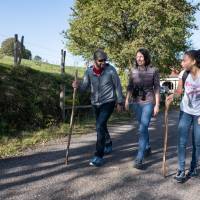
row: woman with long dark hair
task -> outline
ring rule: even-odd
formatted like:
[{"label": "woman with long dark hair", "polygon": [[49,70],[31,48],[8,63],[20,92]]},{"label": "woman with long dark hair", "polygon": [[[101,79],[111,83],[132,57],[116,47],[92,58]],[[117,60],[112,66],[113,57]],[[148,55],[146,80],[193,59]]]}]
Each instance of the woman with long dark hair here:
[{"label": "woman with long dark hair", "polygon": [[[200,50],[192,50],[185,52],[182,62],[182,66],[185,70],[180,73],[180,78],[178,88],[173,95],[168,96],[166,100],[169,105],[172,102],[174,98],[178,97],[184,92],[180,107],[181,112],[180,113],[178,129],[178,169],[175,178],[179,183],[183,183],[187,177],[197,176],[197,172],[198,162],[200,154]],[[191,163],[190,168],[187,174],[185,174],[185,169],[186,149],[189,133],[192,127],[192,136],[193,144],[192,159]]]},{"label": "woman with long dark hair", "polygon": [[160,83],[159,74],[157,69],[151,65],[151,58],[148,50],[143,48],[142,48],[137,51],[135,61],[135,66],[131,70],[128,87],[127,88],[127,94],[125,104],[127,111],[130,107],[136,116],[137,120],[139,124],[139,144],[138,153],[136,158],[134,162],[134,167],[140,170],[143,166],[143,161],[144,157],[151,155],[151,149],[149,141],[149,134],[148,129],[152,116],[156,116],[159,112],[160,98]]}]

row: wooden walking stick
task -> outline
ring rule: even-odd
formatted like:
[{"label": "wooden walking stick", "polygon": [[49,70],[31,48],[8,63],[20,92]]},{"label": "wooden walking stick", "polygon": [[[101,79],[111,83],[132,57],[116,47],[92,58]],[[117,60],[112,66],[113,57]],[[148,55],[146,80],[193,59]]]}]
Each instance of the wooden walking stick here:
[{"label": "wooden walking stick", "polygon": [[164,120],[165,126],[164,139],[164,143],[163,156],[162,171],[163,176],[166,177],[167,172],[166,157],[167,150],[168,136],[168,118],[169,104],[168,105],[167,101],[165,101],[165,109]]},{"label": "wooden walking stick", "polygon": [[[69,156],[69,151],[71,139],[72,132],[73,128],[74,120],[74,115],[75,101],[77,89],[78,88],[74,88],[73,93],[73,97],[72,108],[70,121],[70,125],[67,144],[66,154],[66,158],[65,163],[68,164]],[[75,81],[77,80],[78,74],[78,70],[76,70],[75,75]]]}]

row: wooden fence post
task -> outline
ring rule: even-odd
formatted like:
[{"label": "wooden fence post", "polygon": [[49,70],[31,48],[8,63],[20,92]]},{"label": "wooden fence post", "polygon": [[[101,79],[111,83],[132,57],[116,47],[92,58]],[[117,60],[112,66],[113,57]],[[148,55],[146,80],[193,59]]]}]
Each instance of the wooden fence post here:
[{"label": "wooden fence post", "polygon": [[[60,105],[61,111],[62,113],[61,112],[63,123],[65,120],[65,84],[64,84],[62,79],[62,83],[60,85]],[[61,76],[63,79],[63,76],[65,73],[65,63],[66,51],[63,51],[63,48],[61,51]]]},{"label": "wooden fence post", "polygon": [[17,65],[18,57],[18,34],[15,34],[14,37],[14,67],[18,66]]},{"label": "wooden fence post", "polygon": [[21,37],[21,42],[19,46],[19,50],[18,63],[18,67],[21,63],[22,55],[23,54],[24,42],[24,36]]},{"label": "wooden fence post", "polygon": [[21,63],[22,56],[24,45],[23,46],[24,42],[24,36],[21,37],[21,42],[18,41],[18,34],[15,34],[14,37],[14,67],[16,67],[20,65]]},{"label": "wooden fence post", "polygon": [[65,73],[65,63],[66,51],[63,51],[63,48],[61,51],[61,74]]}]

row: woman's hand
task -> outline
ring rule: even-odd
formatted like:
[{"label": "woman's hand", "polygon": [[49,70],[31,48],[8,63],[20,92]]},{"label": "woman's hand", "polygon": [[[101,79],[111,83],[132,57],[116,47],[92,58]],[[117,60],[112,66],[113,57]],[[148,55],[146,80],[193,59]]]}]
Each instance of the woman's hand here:
[{"label": "woman's hand", "polygon": [[156,104],[154,107],[154,117],[158,115],[157,114],[159,113],[159,105]]},{"label": "woman's hand", "polygon": [[166,106],[168,106],[173,102],[174,98],[174,94],[170,94],[172,95],[167,96],[165,102]]}]

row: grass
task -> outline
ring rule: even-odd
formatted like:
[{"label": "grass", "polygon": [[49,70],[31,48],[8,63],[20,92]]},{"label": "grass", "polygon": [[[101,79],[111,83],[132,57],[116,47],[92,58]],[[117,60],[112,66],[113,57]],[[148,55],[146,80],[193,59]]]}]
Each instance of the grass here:
[{"label": "grass", "polygon": [[[51,140],[59,139],[64,137],[68,135],[69,131],[69,123],[64,123],[66,124],[61,123],[60,125],[56,126],[52,126],[48,128],[44,129],[41,129],[37,131],[23,131],[20,135],[19,137],[12,137],[4,136],[0,138],[0,158],[4,158],[13,156],[22,155],[24,151],[28,148],[36,148],[38,144],[44,144]],[[95,119],[93,115],[87,116],[89,115],[87,115],[84,120],[78,121],[75,118],[75,124],[73,130],[73,134],[79,135],[86,134],[93,132],[95,132]],[[130,113],[124,112],[119,114],[114,112],[109,121],[110,124],[119,122],[124,121],[129,121],[130,119]]]},{"label": "grass", "polygon": [[[41,129],[37,131],[23,131],[19,137],[10,138],[6,136],[2,137],[1,136],[0,142],[1,146],[0,147],[0,158],[10,157],[11,156],[22,155],[24,151],[28,148],[34,148],[39,144],[44,144],[51,140],[58,139],[63,137],[67,135],[69,131],[69,125],[67,124],[61,124],[57,126],[52,126],[48,128],[45,129]],[[91,129],[92,125],[90,123],[86,123],[86,125],[79,124],[75,125],[74,129],[74,133],[79,134],[85,134],[92,130]]]},{"label": "grass", "polygon": [[[61,113],[59,103],[60,84],[62,83],[66,85],[66,105],[71,105],[72,101],[72,90],[71,83],[76,69],[78,69],[80,78],[84,72],[84,68],[66,67],[66,72],[64,76],[60,75],[60,66],[43,63],[37,63],[33,61],[26,60],[22,60],[21,66],[14,68],[13,65],[13,58],[5,56],[1,56],[0,59],[0,134],[0,157],[12,156],[17,154],[28,147],[36,144],[45,142],[54,138],[63,136],[68,131],[68,125],[63,125],[61,121]],[[82,95],[81,97],[77,96],[77,104],[88,104],[87,95]],[[68,115],[66,119],[70,119]]]},{"label": "grass", "polygon": [[[21,65],[24,66],[28,67],[35,70],[39,71],[53,74],[57,74],[60,75],[60,66],[58,65],[51,64],[43,62],[34,62],[36,61],[22,59]],[[74,75],[75,74],[75,70],[77,69],[79,70],[79,74],[80,78],[82,76],[84,72],[84,68],[79,67],[67,66],[66,65],[65,70],[66,74],[70,75]],[[4,57],[0,58],[0,63],[5,65],[9,67],[12,67],[13,65],[13,58],[8,56],[2,56]]]}]

